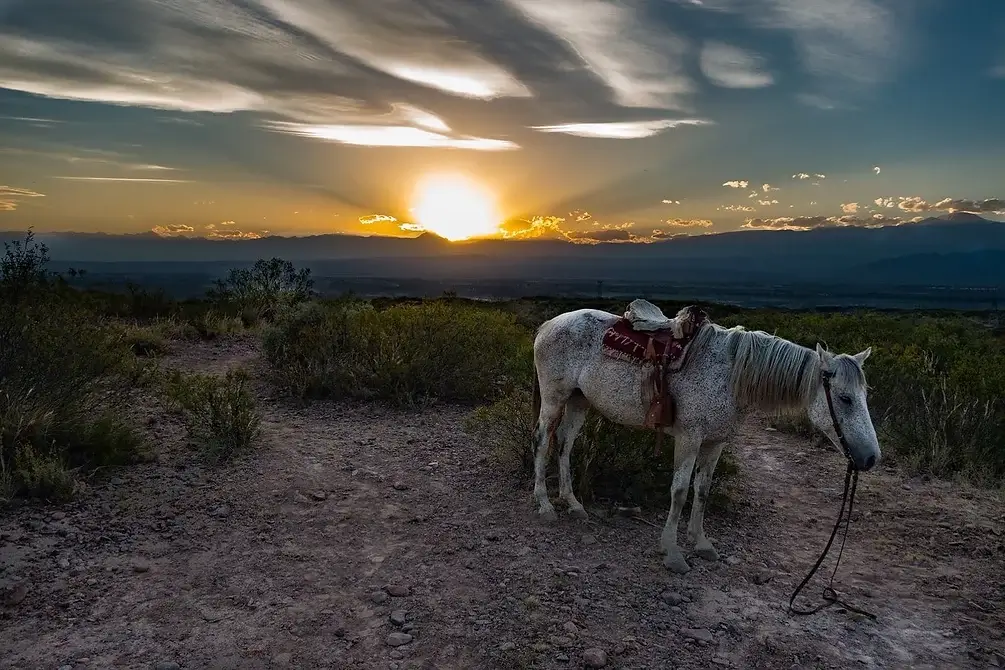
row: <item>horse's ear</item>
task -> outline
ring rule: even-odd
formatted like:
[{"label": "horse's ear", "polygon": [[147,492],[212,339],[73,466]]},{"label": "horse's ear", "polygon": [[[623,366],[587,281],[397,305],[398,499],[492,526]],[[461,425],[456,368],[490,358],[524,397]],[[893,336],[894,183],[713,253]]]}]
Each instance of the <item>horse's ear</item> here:
[{"label": "horse's ear", "polygon": [[816,345],[816,351],[821,361],[822,368],[829,371],[833,370],[834,355],[819,344]]},{"label": "horse's ear", "polygon": [[862,366],[871,353],[871,347],[868,348],[854,355],[853,357],[858,363],[860,367]]}]

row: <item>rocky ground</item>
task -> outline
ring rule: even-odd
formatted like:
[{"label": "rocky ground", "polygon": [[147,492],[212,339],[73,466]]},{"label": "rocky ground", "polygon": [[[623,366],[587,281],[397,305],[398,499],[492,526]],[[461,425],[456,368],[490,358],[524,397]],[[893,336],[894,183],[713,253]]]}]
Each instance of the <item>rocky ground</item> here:
[{"label": "rocky ground", "polygon": [[[1005,666],[1002,615],[1005,504],[995,495],[935,481],[908,480],[888,467],[864,476],[838,585],[846,598],[878,615],[876,621],[833,607],[811,617],[794,617],[785,612],[789,594],[812,564],[826,539],[839,504],[844,466],[840,455],[752,421],[734,448],[742,470],[729,512],[709,517],[708,528],[725,560],[711,565],[694,557],[690,574],[675,577],[664,570],[656,551],[661,516],[640,520],[610,516],[598,508],[587,523],[564,519],[548,527],[537,521],[528,488],[515,482],[462,430],[463,409],[446,406],[413,413],[373,404],[318,403],[301,410],[272,397],[264,381],[259,388],[265,421],[261,447],[226,466],[201,465],[184,443],[182,427],[156,407],[137,405],[159,458],[152,463],[96,474],[78,500],[64,506],[26,506],[0,514],[0,668],[444,668],[975,668]],[[187,369],[220,372],[235,364],[258,366],[253,342],[238,340],[195,346],[165,361]],[[818,598],[827,565],[805,594]]]}]

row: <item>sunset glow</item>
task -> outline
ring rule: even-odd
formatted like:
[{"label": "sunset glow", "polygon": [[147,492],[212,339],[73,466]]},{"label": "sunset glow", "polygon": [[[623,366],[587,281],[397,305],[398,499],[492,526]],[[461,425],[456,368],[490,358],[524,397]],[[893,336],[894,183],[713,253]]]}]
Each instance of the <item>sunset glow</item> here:
[{"label": "sunset glow", "polygon": [[502,218],[497,209],[494,196],[480,185],[464,177],[456,175],[436,175],[424,179],[417,185],[413,200],[412,213],[417,223],[424,229],[452,241],[497,234]]}]

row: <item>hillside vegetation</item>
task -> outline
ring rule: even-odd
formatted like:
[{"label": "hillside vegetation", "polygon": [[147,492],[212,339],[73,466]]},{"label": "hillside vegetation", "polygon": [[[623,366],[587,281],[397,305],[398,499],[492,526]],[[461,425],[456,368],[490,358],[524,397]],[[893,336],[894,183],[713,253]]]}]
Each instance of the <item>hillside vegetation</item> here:
[{"label": "hillside vegetation", "polygon": [[[82,474],[99,466],[124,464],[144,456],[141,426],[124,410],[123,398],[141,393],[183,418],[193,445],[214,460],[225,460],[255,445],[260,421],[247,371],[197,377],[161,371],[158,356],[188,341],[236,336],[260,338],[271,383],[296,402],[342,399],[372,400],[419,408],[441,401],[469,405],[468,432],[498,459],[525,477],[530,471],[532,336],[540,322],[560,312],[586,306],[622,312],[623,302],[529,299],[496,303],[471,302],[451,297],[435,300],[320,299],[313,294],[310,274],[281,259],[263,260],[250,269],[230,273],[206,299],[181,302],[132,286],[121,292],[79,291],[45,270],[46,249],[29,238],[9,245],[0,267],[0,298],[6,318],[0,321],[0,479],[3,496],[66,497]],[[832,350],[854,353],[870,345],[874,351],[866,366],[873,415],[886,457],[911,471],[999,487],[1005,475],[1005,345],[987,326],[966,315],[868,312],[820,313],[741,309],[704,304],[716,323],[766,330],[810,347],[821,341]],[[672,473],[672,440],[656,457],[652,433],[621,428],[592,412],[573,456],[578,493],[585,500],[613,500],[643,505],[665,505]],[[725,457],[720,468],[716,491],[724,495],[739,465]],[[805,431],[805,422],[795,417],[778,419],[779,427]],[[668,314],[682,305],[661,303]]]}]

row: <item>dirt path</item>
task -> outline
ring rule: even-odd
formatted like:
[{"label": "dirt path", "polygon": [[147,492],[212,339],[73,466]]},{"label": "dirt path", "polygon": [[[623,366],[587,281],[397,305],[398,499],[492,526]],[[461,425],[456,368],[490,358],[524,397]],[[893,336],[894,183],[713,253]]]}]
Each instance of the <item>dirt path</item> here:
[{"label": "dirt path", "polygon": [[[987,493],[969,493],[944,483],[907,481],[889,470],[865,476],[838,587],[853,601],[878,614],[877,623],[832,608],[812,617],[787,616],[787,597],[821,550],[840,500],[843,466],[840,456],[752,422],[737,447],[742,475],[733,512],[707,520],[724,561],[711,565],[692,558],[693,571],[681,578],[665,572],[656,553],[659,529],[620,517],[542,526],[534,516],[529,491],[517,488],[461,429],[464,411],[448,406],[411,414],[372,404],[317,404],[299,411],[268,397],[263,384],[264,438],[259,450],[226,467],[201,466],[183,446],[181,427],[166,417],[147,420],[160,461],[101,475],[78,501],[64,507],[26,507],[0,516],[0,587],[7,595],[0,613],[0,668],[582,668],[586,649],[604,650],[609,668],[924,668],[1005,666],[1002,615],[1005,504]],[[254,363],[254,346],[246,341],[199,345],[167,363],[219,373],[233,362]],[[815,599],[823,583],[818,579],[806,593]]]}]

